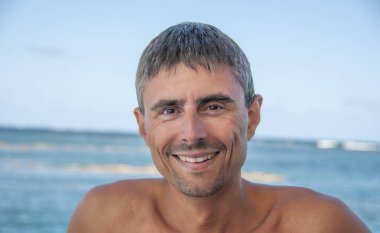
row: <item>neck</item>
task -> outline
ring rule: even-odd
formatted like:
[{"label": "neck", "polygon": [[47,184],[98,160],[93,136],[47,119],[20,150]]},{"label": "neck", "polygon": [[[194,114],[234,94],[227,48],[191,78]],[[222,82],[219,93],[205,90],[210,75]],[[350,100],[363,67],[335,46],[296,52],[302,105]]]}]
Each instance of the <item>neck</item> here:
[{"label": "neck", "polygon": [[171,185],[168,185],[167,194],[163,204],[163,215],[167,217],[167,221],[178,227],[177,229],[181,229],[181,232],[205,232],[206,228],[208,232],[220,232],[225,229],[229,229],[234,223],[245,215],[249,203],[245,193],[245,182],[240,177],[237,178],[217,193],[208,197],[189,197],[184,194]]}]

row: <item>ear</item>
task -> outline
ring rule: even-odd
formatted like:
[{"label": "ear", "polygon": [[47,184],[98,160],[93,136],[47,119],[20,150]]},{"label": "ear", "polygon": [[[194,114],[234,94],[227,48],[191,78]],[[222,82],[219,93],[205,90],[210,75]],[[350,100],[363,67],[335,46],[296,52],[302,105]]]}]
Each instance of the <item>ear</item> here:
[{"label": "ear", "polygon": [[263,100],[263,98],[261,95],[257,94],[254,101],[251,106],[248,110],[248,120],[247,139],[249,140],[254,136],[256,129],[260,121],[260,111]]},{"label": "ear", "polygon": [[139,107],[137,107],[134,109],[134,113],[139,129],[139,133],[144,139],[146,138],[146,134],[144,120],[144,116]]}]

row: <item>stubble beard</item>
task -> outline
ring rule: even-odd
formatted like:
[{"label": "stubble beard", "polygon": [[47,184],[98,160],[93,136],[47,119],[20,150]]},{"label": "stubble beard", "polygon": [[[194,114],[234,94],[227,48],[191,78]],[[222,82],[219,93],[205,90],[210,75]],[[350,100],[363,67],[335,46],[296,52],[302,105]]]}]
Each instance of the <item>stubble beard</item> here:
[{"label": "stubble beard", "polygon": [[[199,186],[193,185],[181,178],[178,174],[178,173],[174,172],[174,179],[178,190],[187,196],[196,198],[207,197],[211,196],[219,192],[223,187],[225,183],[225,179],[223,171],[221,170],[213,182],[209,184],[203,186]],[[201,177],[198,178],[202,179]]]}]

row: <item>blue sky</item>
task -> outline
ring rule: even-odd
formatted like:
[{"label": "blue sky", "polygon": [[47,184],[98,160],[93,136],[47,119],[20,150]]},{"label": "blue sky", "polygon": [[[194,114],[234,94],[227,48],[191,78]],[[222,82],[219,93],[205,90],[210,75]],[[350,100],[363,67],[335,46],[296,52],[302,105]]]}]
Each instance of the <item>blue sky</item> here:
[{"label": "blue sky", "polygon": [[134,87],[134,80],[137,63],[142,51],[152,38],[171,25],[185,21],[197,21],[215,25],[235,40],[244,50],[251,62],[257,92],[264,96],[261,124],[257,132],[258,136],[267,137],[351,139],[380,141],[380,4],[376,1],[357,0],[309,1],[185,1],[52,1],[2,0],[0,7],[0,126],[49,127],[60,129],[130,131],[137,132],[137,127],[131,110],[137,105]]}]

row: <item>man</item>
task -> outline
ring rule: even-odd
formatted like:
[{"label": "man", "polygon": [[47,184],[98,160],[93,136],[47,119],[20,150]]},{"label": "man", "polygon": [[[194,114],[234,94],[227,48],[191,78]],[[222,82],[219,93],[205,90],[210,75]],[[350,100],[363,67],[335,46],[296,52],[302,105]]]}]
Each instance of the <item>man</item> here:
[{"label": "man", "polygon": [[247,141],[253,137],[260,120],[260,109],[263,98],[254,93],[252,77],[248,60],[237,44],[215,27],[199,23],[183,23],[169,28],[153,39],[143,53],[137,70],[136,87],[139,106],[134,112],[139,128],[139,132],[150,149],[155,164],[164,179],[127,180],[98,187],[90,191],[78,206],[71,221],[68,232],[72,233],[101,232],[182,232],[186,233],[225,232],[239,233],[254,232],[292,232],[355,233],[370,232],[357,216],[338,200],[303,188],[289,187],[276,187],[251,183],[241,178],[241,168],[245,160],[247,151]]}]

